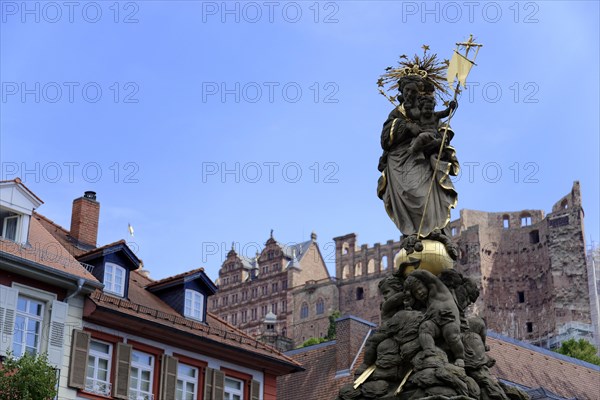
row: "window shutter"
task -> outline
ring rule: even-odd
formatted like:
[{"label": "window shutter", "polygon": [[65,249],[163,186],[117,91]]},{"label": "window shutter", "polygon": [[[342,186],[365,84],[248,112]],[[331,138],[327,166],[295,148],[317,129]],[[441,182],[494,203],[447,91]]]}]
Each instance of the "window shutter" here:
[{"label": "window shutter", "polygon": [[48,352],[48,363],[58,369],[62,369],[63,359],[64,337],[69,304],[58,301],[53,301],[52,306],[50,324],[50,328],[47,354]]},{"label": "window shutter", "polygon": [[212,393],[213,383],[214,369],[210,368],[206,368],[205,372],[204,387],[204,394],[203,399],[206,400],[212,400]]},{"label": "window shutter", "polygon": [[122,343],[117,343],[117,354],[116,371],[114,385],[114,397],[120,399],[128,399],[129,385],[130,367],[132,350],[132,346]]},{"label": "window shutter", "polygon": [[251,385],[251,400],[259,400],[260,398],[260,382],[256,381],[257,380],[252,380]]},{"label": "window shutter", "polygon": [[214,400],[223,400],[224,398],[224,381],[225,375],[222,371],[216,370],[214,370],[213,389]]},{"label": "window shutter", "polygon": [[14,331],[15,317],[18,295],[18,290],[7,286],[0,285],[0,355],[7,355],[8,352],[12,351],[12,344]]},{"label": "window shutter", "polygon": [[86,381],[86,372],[90,340],[90,333],[79,330],[73,330],[71,352],[68,380],[68,385],[75,388],[84,389]]},{"label": "window shutter", "polygon": [[176,392],[177,381],[178,363],[178,359],[169,355],[163,354],[162,358],[162,362],[160,398],[162,400],[175,400]]}]

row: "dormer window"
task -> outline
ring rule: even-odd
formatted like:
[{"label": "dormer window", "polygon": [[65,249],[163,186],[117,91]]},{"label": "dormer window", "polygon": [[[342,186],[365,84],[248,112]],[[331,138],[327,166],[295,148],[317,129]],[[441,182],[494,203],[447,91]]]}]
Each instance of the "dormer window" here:
[{"label": "dormer window", "polygon": [[201,293],[194,290],[186,289],[185,292],[185,301],[184,316],[188,318],[194,319],[200,321],[204,321],[203,311],[204,313],[204,295]]},{"label": "dormer window", "polygon": [[124,268],[118,265],[108,262],[105,264],[104,281],[104,291],[108,293],[114,294],[122,297],[124,296],[125,282],[126,273]]},{"label": "dormer window", "polygon": [[20,178],[9,181],[0,181],[0,236],[4,239],[13,241],[17,243],[23,244],[27,243],[30,223],[33,211],[44,203],[23,185]]}]

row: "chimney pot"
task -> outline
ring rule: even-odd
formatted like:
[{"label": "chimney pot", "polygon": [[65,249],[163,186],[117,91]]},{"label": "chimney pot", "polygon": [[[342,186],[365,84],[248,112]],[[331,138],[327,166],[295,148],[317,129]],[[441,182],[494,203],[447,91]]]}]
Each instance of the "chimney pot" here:
[{"label": "chimney pot", "polygon": [[96,201],[96,192],[92,191],[85,191],[84,193],[84,197],[88,199]]}]

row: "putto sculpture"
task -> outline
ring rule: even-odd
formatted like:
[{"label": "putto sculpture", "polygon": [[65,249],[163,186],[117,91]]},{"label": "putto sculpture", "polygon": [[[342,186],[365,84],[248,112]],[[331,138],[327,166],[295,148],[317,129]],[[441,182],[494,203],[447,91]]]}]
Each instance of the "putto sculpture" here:
[{"label": "putto sculpture", "polygon": [[[401,250],[395,258],[393,271],[379,282],[379,290],[383,298],[381,305],[381,324],[365,343],[364,362],[357,370],[354,382],[341,388],[337,400],[396,399],[463,400],[524,400],[529,397],[517,389],[504,386],[488,370],[495,362],[487,353],[485,322],[479,317],[467,315],[467,309],[479,296],[477,282],[452,269],[459,252],[446,230],[450,219],[450,210],[457,205],[457,193],[450,178],[460,171],[455,149],[450,145],[454,134],[449,123],[457,107],[457,96],[466,79],[480,48],[471,35],[467,41],[458,44],[451,60],[441,61],[423,45],[423,56],[416,55],[411,59],[403,55],[397,68],[389,67],[378,81],[379,91],[395,105],[383,126],[381,137],[382,154],[378,167],[381,174],[376,191],[390,218],[402,233]],[[435,105],[441,100],[446,108],[436,112]],[[397,91],[398,95],[387,95],[385,91]],[[444,101],[452,90],[453,100]],[[475,50],[473,57],[469,58],[471,50]]]}]

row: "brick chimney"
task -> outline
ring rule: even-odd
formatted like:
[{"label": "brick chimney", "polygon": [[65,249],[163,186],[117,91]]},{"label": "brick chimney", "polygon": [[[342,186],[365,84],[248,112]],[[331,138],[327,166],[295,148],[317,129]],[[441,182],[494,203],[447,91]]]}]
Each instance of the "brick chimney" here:
[{"label": "brick chimney", "polygon": [[70,235],[80,244],[96,247],[97,241],[100,206],[100,204],[96,200],[96,193],[92,191],[86,191],[82,197],[78,198],[73,201],[70,232]]},{"label": "brick chimney", "polygon": [[364,344],[371,330],[376,328],[376,325],[368,321],[366,321],[354,316],[345,316],[336,320],[336,378],[350,375],[352,370],[355,366],[358,354],[363,350]]}]

